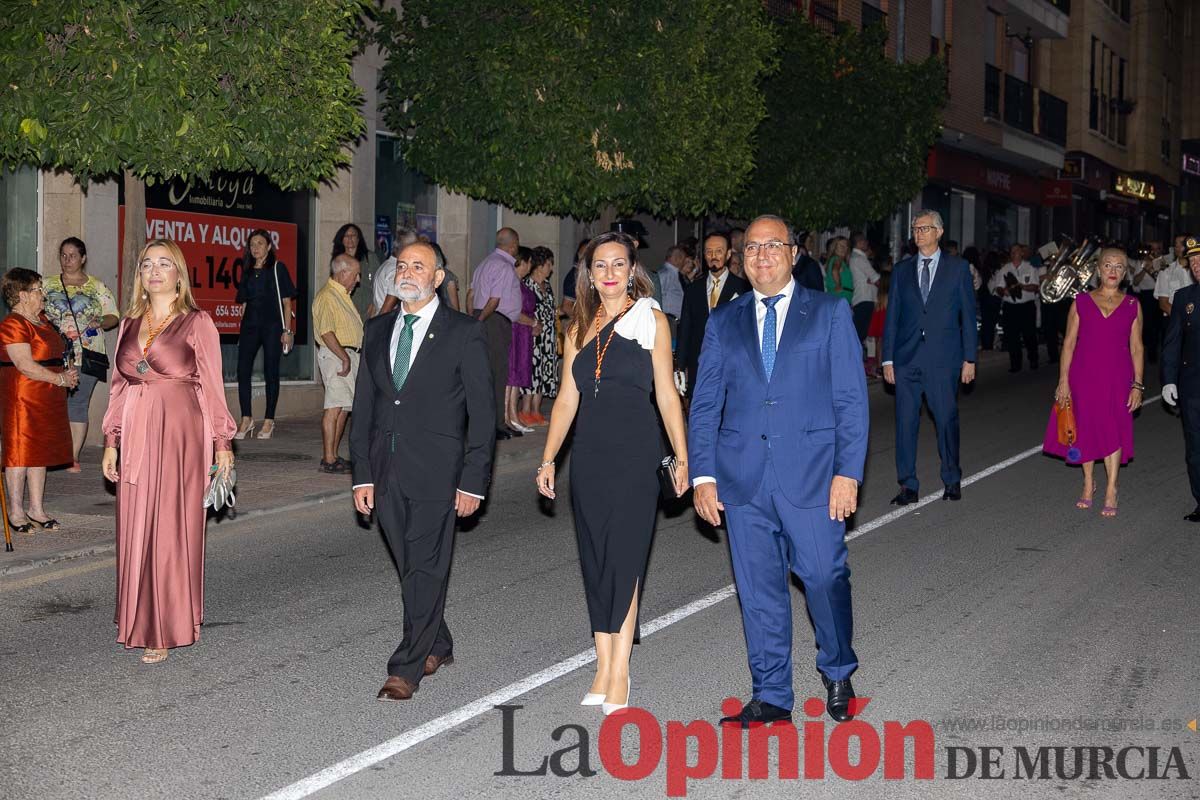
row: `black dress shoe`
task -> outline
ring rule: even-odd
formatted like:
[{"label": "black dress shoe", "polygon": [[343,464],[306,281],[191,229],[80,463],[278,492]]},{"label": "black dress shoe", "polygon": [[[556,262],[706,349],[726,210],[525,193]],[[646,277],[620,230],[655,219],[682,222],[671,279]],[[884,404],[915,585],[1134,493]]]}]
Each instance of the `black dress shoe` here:
[{"label": "black dress shoe", "polygon": [[942,500],[958,501],[961,500],[961,483],[955,483],[950,485],[946,485]]},{"label": "black dress shoe", "polygon": [[505,427],[505,429],[509,437],[521,437],[524,435],[523,432],[510,428]]},{"label": "black dress shoe", "polygon": [[1196,506],[1198,507],[1192,512],[1184,517],[1185,520],[1191,522],[1200,522],[1200,506]]},{"label": "black dress shoe", "polygon": [[918,501],[918,494],[915,490],[908,488],[902,488],[899,494],[891,500],[891,505],[896,505],[903,506],[914,503]]},{"label": "black dress shoe", "polygon": [[507,440],[512,438],[512,433],[505,429],[498,428],[496,431],[495,438],[498,440]]},{"label": "black dress shoe", "polygon": [[782,720],[791,722],[791,711],[759,700],[752,700],[743,707],[739,714],[721,718],[720,724],[735,724],[747,729],[752,723],[768,723]]},{"label": "black dress shoe", "polygon": [[856,697],[853,687],[849,678],[833,681],[821,673],[822,681],[827,691],[827,699],[826,708],[831,718],[839,722],[851,720],[853,716],[850,710],[850,701]]}]

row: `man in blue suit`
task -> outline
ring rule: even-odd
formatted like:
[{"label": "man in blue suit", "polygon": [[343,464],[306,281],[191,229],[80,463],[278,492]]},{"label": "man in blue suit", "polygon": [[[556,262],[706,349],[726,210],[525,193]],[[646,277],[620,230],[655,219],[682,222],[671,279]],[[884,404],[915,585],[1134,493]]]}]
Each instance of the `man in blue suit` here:
[{"label": "man in blue suit", "polygon": [[958,385],[974,381],[977,334],[974,288],[968,262],[941,250],[938,243],[943,233],[942,217],[935,211],[923,211],[913,220],[912,231],[919,253],[896,263],[890,284],[883,343],[883,370],[885,382],[896,386],[896,466],[901,491],[891,502],[903,506],[919,500],[916,457],[922,395],[928,404],[936,430],[944,491],[942,500],[961,500],[961,471],[959,461]]},{"label": "man in blue suit", "polygon": [[706,328],[690,413],[689,440],[696,512],[714,526],[725,510],[753,685],[752,697],[738,714],[720,721],[744,726],[790,718],[794,700],[792,681],[792,629],[789,572],[802,579],[818,648],[816,664],[827,691],[827,710],[836,721],[851,719],[854,693],[850,678],[858,663],[852,647],[852,611],[844,520],[855,512],[868,444],[868,407],[860,347],[848,305],[838,298],[801,287],[791,275],[797,251],[794,234],[780,217],[762,216],[747,228],[743,247],[745,271],[753,290],[714,310]]}]

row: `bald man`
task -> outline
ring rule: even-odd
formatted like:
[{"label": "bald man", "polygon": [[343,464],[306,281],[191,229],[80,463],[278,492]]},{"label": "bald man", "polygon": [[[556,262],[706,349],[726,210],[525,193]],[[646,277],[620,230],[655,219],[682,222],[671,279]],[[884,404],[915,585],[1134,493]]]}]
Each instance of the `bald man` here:
[{"label": "bald man", "polygon": [[494,386],[497,424],[496,438],[505,439],[522,434],[504,426],[505,414],[505,387],[507,383],[512,330],[512,323],[520,321],[528,322],[529,318],[521,314],[522,300],[519,281],[515,268],[515,259],[520,247],[519,235],[514,229],[505,227],[496,232],[495,248],[474,270],[471,285],[473,301],[473,315],[483,323]]}]

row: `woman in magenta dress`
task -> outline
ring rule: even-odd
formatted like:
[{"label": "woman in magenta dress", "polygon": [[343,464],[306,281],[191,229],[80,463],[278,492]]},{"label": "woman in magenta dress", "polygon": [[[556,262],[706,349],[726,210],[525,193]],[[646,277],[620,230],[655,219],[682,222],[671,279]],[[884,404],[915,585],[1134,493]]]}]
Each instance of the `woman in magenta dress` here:
[{"label": "woman in magenta dress", "polygon": [[1083,466],[1083,491],[1075,506],[1081,509],[1091,509],[1095,488],[1093,469],[1095,460],[1103,460],[1108,478],[1102,516],[1116,517],[1118,500],[1117,478],[1119,467],[1134,457],[1132,414],[1141,406],[1144,393],[1143,372],[1142,320],[1138,299],[1120,290],[1127,271],[1127,255],[1121,248],[1105,248],[1099,258],[1099,289],[1077,295],[1071,309],[1060,361],[1060,378],[1055,395],[1056,403],[1072,405],[1076,422],[1076,443],[1070,447],[1058,443],[1056,418],[1052,412],[1044,439],[1044,452]]},{"label": "woman in magenta dress", "polygon": [[205,511],[203,501],[213,460],[221,471],[233,468],[230,442],[236,428],[225,401],[218,333],[212,319],[193,302],[185,257],[174,242],[156,239],[146,245],[139,258],[130,307],[121,325],[115,354],[109,404],[104,420],[105,448],[102,465],[105,478],[117,484],[117,641],[129,648],[144,648],[143,663],[156,663],[166,659],[168,649],[197,642],[203,613]]},{"label": "woman in magenta dress", "polygon": [[512,336],[509,354],[509,369],[506,384],[506,424],[509,428],[522,434],[535,430],[520,422],[518,403],[521,388],[530,388],[532,382],[534,335],[537,296],[524,280],[531,272],[533,250],[522,246],[515,260],[515,270],[519,281],[522,300],[521,314],[532,321],[528,324],[518,321],[512,322]]}]

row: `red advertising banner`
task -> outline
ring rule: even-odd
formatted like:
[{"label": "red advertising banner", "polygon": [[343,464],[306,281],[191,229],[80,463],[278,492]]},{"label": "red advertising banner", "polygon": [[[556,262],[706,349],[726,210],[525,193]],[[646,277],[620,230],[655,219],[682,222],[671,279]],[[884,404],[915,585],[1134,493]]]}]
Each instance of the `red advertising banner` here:
[{"label": "red advertising banner", "polygon": [[1070,206],[1072,202],[1072,181],[1047,179],[1042,181],[1042,206]]},{"label": "red advertising banner", "polygon": [[[146,209],[146,239],[162,238],[176,241],[185,256],[190,274],[192,292],[199,306],[211,315],[220,334],[235,334],[239,332],[242,308],[236,301],[237,289],[241,280],[244,256],[250,232],[258,228],[268,231],[274,241],[277,259],[286,267],[293,284],[297,286],[297,226],[286,222],[151,208]],[[123,246],[124,205],[119,210],[119,248]],[[121,264],[120,282],[124,286],[124,270],[127,265]]]}]

